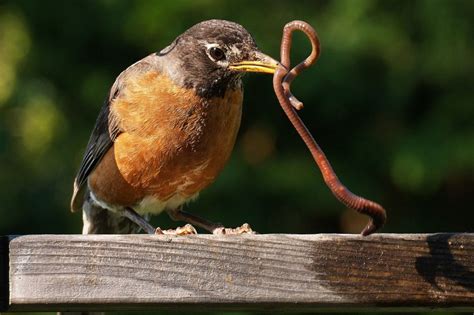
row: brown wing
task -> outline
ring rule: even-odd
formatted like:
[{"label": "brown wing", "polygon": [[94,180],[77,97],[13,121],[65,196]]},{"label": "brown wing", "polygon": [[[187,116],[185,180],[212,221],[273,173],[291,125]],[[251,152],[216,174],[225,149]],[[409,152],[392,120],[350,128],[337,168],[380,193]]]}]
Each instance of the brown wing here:
[{"label": "brown wing", "polygon": [[71,209],[73,212],[82,209],[85,185],[88,177],[107,152],[113,145],[113,143],[121,132],[121,130],[115,118],[110,111],[110,105],[120,92],[120,75],[112,87],[108,98],[104,103],[97,119],[86,149],[85,154],[74,182],[73,194],[71,201]]}]

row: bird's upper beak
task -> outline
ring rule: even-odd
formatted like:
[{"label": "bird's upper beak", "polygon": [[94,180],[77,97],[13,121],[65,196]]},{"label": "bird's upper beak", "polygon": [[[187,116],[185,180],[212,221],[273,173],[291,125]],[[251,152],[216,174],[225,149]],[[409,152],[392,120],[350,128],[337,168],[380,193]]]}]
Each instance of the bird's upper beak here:
[{"label": "bird's upper beak", "polygon": [[233,63],[229,64],[229,69],[234,71],[245,72],[256,72],[273,74],[276,70],[280,63],[267,55],[257,50],[253,56],[252,56],[251,60],[246,60]]}]

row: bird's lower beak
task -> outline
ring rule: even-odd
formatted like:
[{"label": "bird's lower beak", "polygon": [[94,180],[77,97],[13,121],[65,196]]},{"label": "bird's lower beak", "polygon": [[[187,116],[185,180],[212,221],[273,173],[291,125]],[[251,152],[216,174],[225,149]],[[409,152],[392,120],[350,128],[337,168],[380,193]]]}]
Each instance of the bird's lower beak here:
[{"label": "bird's lower beak", "polygon": [[254,56],[253,55],[251,60],[246,60],[230,64],[229,67],[230,70],[242,72],[256,72],[273,74],[276,70],[280,63],[272,58],[260,52],[256,52]]}]

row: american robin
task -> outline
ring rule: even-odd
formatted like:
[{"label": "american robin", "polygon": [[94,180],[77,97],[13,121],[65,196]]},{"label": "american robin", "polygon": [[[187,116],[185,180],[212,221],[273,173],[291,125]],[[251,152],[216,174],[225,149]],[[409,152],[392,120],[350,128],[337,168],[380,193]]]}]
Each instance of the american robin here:
[{"label": "american robin", "polygon": [[[174,220],[181,220],[215,233],[238,233],[252,231],[246,225],[236,229],[228,229],[181,210],[184,204],[196,198],[200,191],[213,182],[228,160],[234,145],[240,124],[243,95],[241,76],[247,72],[273,73],[280,63],[259,51],[251,35],[241,25],[223,20],[210,20],[196,24],[174,40],[169,46],[140,60],[129,67],[118,76],[100,112],[75,181],[71,205],[72,211],[83,210],[83,233],[134,233],[139,226],[149,233],[156,232],[142,216],[166,211]],[[176,229],[177,233],[186,233],[193,229],[188,227],[183,230]]]}]

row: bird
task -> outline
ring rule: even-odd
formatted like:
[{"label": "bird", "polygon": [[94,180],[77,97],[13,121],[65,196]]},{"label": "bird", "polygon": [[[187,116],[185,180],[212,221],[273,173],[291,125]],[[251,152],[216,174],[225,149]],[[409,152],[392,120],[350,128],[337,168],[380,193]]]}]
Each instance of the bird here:
[{"label": "bird", "polygon": [[[86,148],[85,153],[74,181],[71,205],[72,212],[83,211],[83,234],[136,233],[141,229],[150,234],[195,234],[194,225],[216,234],[230,234],[251,233],[252,229],[246,224],[234,229],[207,220],[184,210],[185,204],[196,199],[200,192],[214,182],[231,155],[240,125],[243,100],[242,76],[247,72],[274,73],[281,63],[260,51],[250,33],[238,23],[215,19],[201,22],[189,28],[163,49],[153,53],[133,64],[120,73],[113,84],[100,111]],[[158,214],[166,211],[172,219],[189,223],[182,227],[171,230],[156,229],[148,223],[149,216]]]}]

